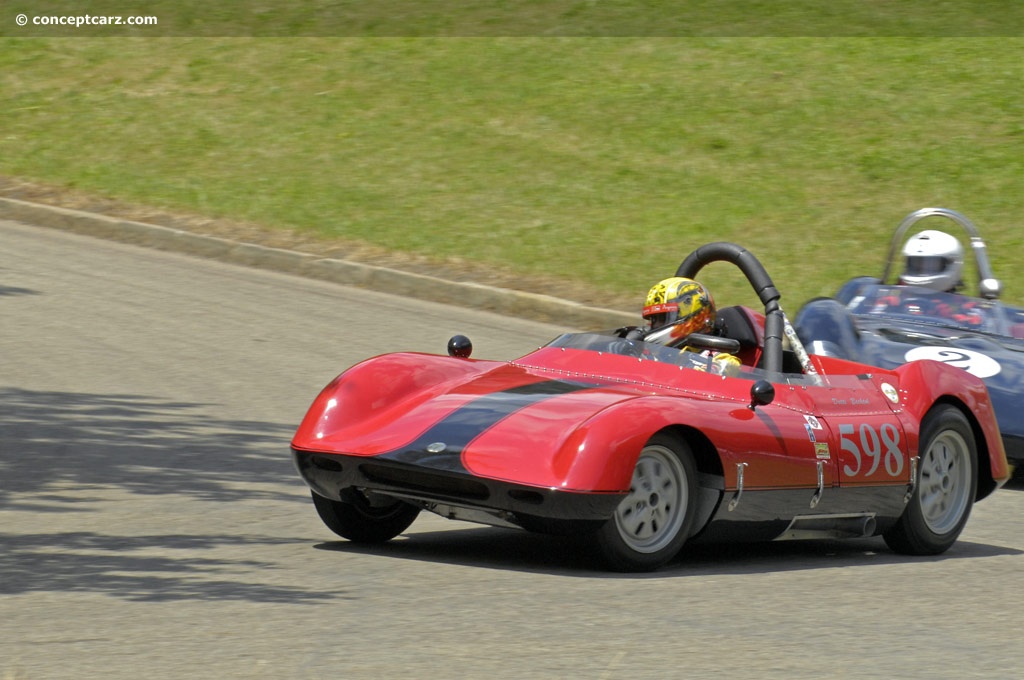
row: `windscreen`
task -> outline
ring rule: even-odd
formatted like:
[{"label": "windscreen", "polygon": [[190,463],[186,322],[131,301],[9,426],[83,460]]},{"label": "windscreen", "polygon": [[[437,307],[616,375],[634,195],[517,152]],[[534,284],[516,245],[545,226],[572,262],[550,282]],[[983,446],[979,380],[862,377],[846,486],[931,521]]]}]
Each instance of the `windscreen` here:
[{"label": "windscreen", "polygon": [[[711,361],[712,357],[708,353],[682,350],[660,344],[624,339],[612,333],[572,333],[559,336],[546,345],[550,347],[584,350],[600,353],[634,357],[642,361],[649,361],[675,365],[700,371],[714,371]],[[773,383],[801,385],[846,385],[858,381],[861,377],[848,375],[809,377],[801,373],[770,373],[758,368],[742,365],[726,371],[725,376],[755,381],[763,379]]]},{"label": "windscreen", "polygon": [[923,287],[896,285],[892,286],[870,286],[863,289],[848,303],[848,309],[855,315],[877,318],[890,318],[983,332],[999,333],[1000,318],[998,303],[973,298],[953,293],[938,292]]}]

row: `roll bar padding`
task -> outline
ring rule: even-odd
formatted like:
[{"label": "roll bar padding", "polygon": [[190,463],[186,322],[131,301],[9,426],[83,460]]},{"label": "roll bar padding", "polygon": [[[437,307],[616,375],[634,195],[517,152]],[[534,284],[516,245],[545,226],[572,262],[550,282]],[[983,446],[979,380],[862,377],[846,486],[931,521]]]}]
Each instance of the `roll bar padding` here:
[{"label": "roll bar padding", "polygon": [[785,320],[783,311],[778,302],[781,296],[764,267],[754,255],[739,245],[728,242],[716,242],[699,247],[684,259],[677,270],[676,276],[693,279],[704,266],[713,262],[724,261],[736,265],[743,273],[764,305],[765,311],[765,329],[763,367],[770,372],[782,372],[782,340],[784,333]]}]

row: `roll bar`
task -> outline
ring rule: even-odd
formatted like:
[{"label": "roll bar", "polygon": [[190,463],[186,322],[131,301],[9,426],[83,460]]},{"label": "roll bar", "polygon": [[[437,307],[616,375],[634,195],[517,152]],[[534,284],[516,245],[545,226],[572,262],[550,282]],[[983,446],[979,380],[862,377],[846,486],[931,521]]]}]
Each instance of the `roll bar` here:
[{"label": "roll bar", "polygon": [[922,208],[910,214],[899,224],[891,242],[886,264],[880,282],[885,284],[893,268],[897,252],[908,229],[920,220],[934,216],[945,217],[960,225],[968,234],[978,273],[979,296],[988,299],[997,299],[1001,293],[1001,282],[994,277],[985,245],[976,226],[967,217],[955,211],[942,208]]},{"label": "roll bar", "polygon": [[778,302],[781,296],[764,267],[754,255],[737,244],[726,242],[716,242],[699,247],[684,259],[677,270],[676,276],[693,279],[704,266],[713,262],[724,261],[736,265],[743,273],[764,305],[765,317],[764,358],[764,369],[770,372],[781,373],[783,364],[782,343],[786,322],[784,313]]}]

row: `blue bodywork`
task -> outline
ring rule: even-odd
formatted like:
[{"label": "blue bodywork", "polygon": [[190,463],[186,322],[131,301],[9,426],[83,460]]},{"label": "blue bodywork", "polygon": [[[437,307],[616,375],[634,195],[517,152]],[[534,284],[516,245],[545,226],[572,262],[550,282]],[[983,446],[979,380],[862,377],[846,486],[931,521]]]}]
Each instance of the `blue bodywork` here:
[{"label": "blue bodywork", "polygon": [[811,300],[799,312],[793,323],[798,335],[810,353],[839,357],[889,369],[916,359],[934,359],[955,365],[982,378],[990,393],[1008,458],[1017,464],[1024,463],[1024,311],[994,299],[977,298],[955,293],[944,293],[908,285],[887,285],[877,278],[864,277],[851,280],[834,297]]}]

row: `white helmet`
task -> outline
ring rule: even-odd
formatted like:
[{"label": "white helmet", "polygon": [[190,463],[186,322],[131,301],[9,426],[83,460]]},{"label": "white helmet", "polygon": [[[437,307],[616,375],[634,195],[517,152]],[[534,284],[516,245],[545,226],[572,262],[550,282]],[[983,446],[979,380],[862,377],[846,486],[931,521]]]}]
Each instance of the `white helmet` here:
[{"label": "white helmet", "polygon": [[949,234],[935,230],[925,230],[913,236],[904,246],[905,269],[900,278],[901,283],[925,287],[942,292],[953,291],[962,284],[961,275],[964,259],[964,250],[958,240]]}]

